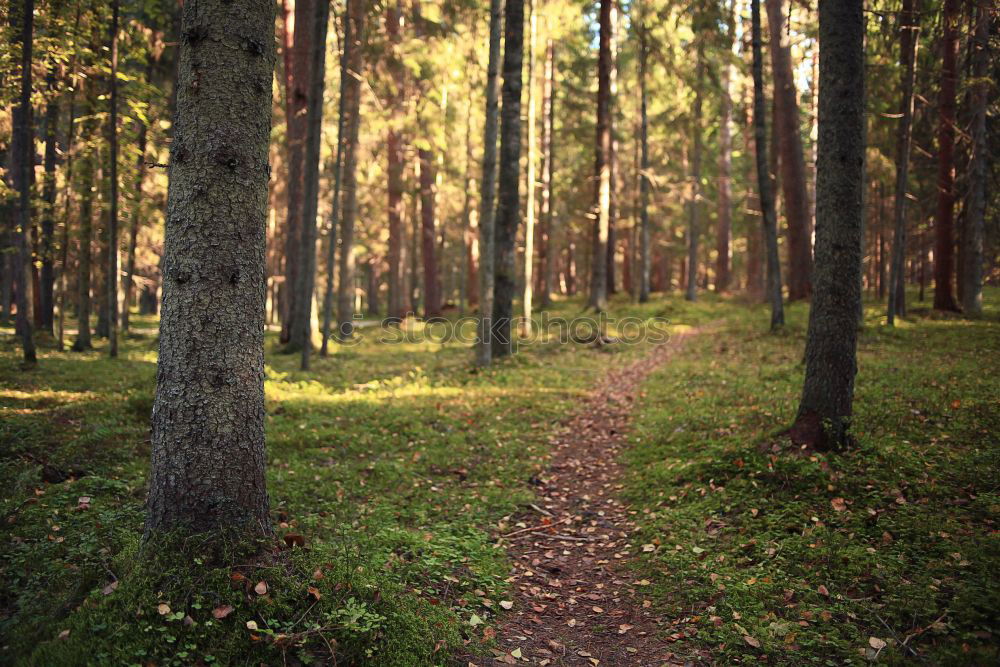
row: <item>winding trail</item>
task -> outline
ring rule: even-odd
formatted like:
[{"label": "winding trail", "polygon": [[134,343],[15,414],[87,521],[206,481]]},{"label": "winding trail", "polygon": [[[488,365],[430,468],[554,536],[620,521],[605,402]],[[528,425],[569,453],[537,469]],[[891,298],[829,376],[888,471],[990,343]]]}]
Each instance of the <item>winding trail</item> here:
[{"label": "winding trail", "polygon": [[513,607],[496,632],[500,649],[487,663],[504,664],[619,666],[671,665],[707,661],[709,656],[695,654],[690,647],[681,647],[684,635],[678,619],[664,618],[642,591],[648,583],[637,579],[623,566],[635,548],[629,537],[635,526],[629,507],[618,498],[623,470],[618,456],[626,446],[633,407],[643,380],[666,361],[690,338],[713,326],[709,325],[677,334],[631,365],[609,372],[577,412],[566,419],[552,438],[551,467],[538,479],[536,513],[518,517],[525,526],[501,537],[513,563],[512,581]]}]

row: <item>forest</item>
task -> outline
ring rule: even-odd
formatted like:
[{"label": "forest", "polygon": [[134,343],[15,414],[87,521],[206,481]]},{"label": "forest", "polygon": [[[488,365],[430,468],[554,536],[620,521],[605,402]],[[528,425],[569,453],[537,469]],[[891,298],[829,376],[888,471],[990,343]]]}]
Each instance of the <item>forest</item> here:
[{"label": "forest", "polygon": [[0,0],[0,665],[231,665],[546,666],[996,664],[1000,655],[1000,9],[993,0]]}]

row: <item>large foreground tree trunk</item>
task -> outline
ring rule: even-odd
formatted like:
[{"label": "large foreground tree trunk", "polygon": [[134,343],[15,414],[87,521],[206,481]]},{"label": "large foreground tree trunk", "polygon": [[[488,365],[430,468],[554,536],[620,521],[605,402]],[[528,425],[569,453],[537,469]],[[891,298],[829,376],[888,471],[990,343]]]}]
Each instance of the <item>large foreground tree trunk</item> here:
[{"label": "large foreground tree trunk", "polygon": [[774,138],[780,158],[781,180],[784,213],[786,218],[789,261],[788,287],[790,300],[806,299],[811,291],[812,254],[811,245],[811,226],[806,174],[799,120],[797,97],[792,68],[791,51],[785,33],[782,0],[766,0],[771,47],[775,102],[775,117]]},{"label": "large foreground tree trunk", "polygon": [[847,445],[856,370],[857,322],[861,296],[861,244],[863,209],[864,131],[864,25],[862,0],[823,1],[819,7],[820,59],[817,186],[817,227],[815,287],[810,312],[806,351],[806,372],[799,410],[791,434],[794,441],[824,450]]},{"label": "large foreground tree trunk", "polygon": [[954,296],[954,223],[955,175],[954,153],[956,110],[957,57],[959,46],[958,25],[958,0],[944,0],[942,19],[943,26],[942,49],[942,64],[938,105],[939,118],[938,139],[938,210],[935,225],[934,269],[934,305],[935,310],[958,311],[958,306]]},{"label": "large foreground tree trunk", "polygon": [[17,195],[15,201],[13,219],[18,228],[13,230],[14,238],[13,268],[17,307],[16,328],[21,338],[24,364],[33,365],[37,362],[29,306],[30,256],[28,242],[29,230],[31,226],[31,206],[30,197],[31,179],[34,163],[31,97],[31,65],[32,61],[34,0],[23,0],[19,19],[20,73],[20,95],[18,104],[13,111],[13,127],[11,146],[11,165],[13,185]]},{"label": "large foreground tree trunk", "polygon": [[904,0],[900,20],[900,61],[903,67],[901,113],[896,140],[896,176],[894,206],[894,232],[890,263],[887,320],[889,326],[893,326],[896,315],[905,317],[906,311],[903,273],[905,267],[907,190],[913,110],[913,96],[916,55],[918,42],[920,13],[919,0]]},{"label": "large foreground tree trunk", "polygon": [[495,282],[494,287],[492,353],[494,359],[512,355],[514,333],[512,329],[513,300],[516,284],[516,241],[520,218],[520,200],[519,196],[521,143],[521,129],[520,114],[522,90],[522,69],[524,38],[524,0],[506,0],[504,32],[504,44],[499,181],[495,236]]},{"label": "large foreground tree trunk", "polygon": [[490,21],[488,66],[486,84],[484,143],[480,204],[479,237],[480,264],[479,271],[479,317],[476,347],[476,364],[481,367],[491,364],[495,269],[495,210],[494,206],[497,175],[497,142],[499,111],[498,104],[501,33],[502,27],[501,0],[490,0]]},{"label": "large foreground tree trunk", "polygon": [[602,312],[607,306],[607,264],[606,257],[609,238],[611,183],[612,128],[611,123],[611,72],[613,55],[611,49],[612,13],[612,0],[601,0],[599,15],[599,39],[597,113],[595,165],[595,188],[593,212],[594,216],[591,261],[591,279],[589,307]]},{"label": "large foreground tree trunk", "polygon": [[780,260],[778,253],[777,228],[774,195],[767,160],[766,106],[764,92],[760,0],[751,0],[754,97],[753,110],[755,158],[766,258],[766,297],[771,307],[771,321],[770,327],[773,331],[784,325]]},{"label": "large foreground tree trunk", "polygon": [[202,532],[229,528],[250,536],[271,534],[265,483],[264,394],[265,235],[274,43],[275,5],[269,0],[201,0],[184,5],[174,142],[171,151],[157,385],[152,418],[152,465],[145,532],[147,538],[172,528]]}]

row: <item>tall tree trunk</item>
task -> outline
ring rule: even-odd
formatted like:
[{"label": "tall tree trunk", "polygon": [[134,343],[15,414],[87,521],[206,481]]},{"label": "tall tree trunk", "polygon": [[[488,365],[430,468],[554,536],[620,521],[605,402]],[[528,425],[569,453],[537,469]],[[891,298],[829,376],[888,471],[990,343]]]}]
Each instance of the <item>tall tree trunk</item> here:
[{"label": "tall tree trunk", "polygon": [[310,81],[310,57],[315,17],[315,3],[321,0],[284,0],[285,19],[284,32],[284,54],[286,98],[287,204],[287,215],[285,231],[285,273],[281,341],[289,344],[289,350],[294,350],[302,343],[293,336],[294,323],[301,321],[302,305],[298,300],[299,271],[303,263],[301,251],[305,172],[305,147],[308,128],[308,96]]},{"label": "tall tree trunk", "polygon": [[894,206],[894,232],[890,268],[887,316],[888,325],[893,327],[895,316],[906,316],[905,289],[903,275],[906,247],[906,216],[909,161],[911,145],[916,54],[919,41],[920,0],[903,0],[903,7],[900,16],[900,61],[903,67],[902,84],[901,116],[896,138],[896,176]]},{"label": "tall tree trunk", "polygon": [[112,21],[110,29],[110,68],[109,123],[108,127],[109,137],[109,163],[110,193],[108,235],[107,293],[109,348],[109,356],[115,359],[118,355],[118,284],[120,279],[118,261],[119,250],[118,231],[118,118],[117,104],[118,88],[117,82],[118,60],[118,33],[120,4],[118,0],[112,0]]},{"label": "tall tree trunk", "polygon": [[[69,106],[66,147],[66,162],[64,188],[64,201],[63,226],[60,245],[59,310],[57,333],[57,349],[61,351],[65,350],[65,315],[67,304],[69,262],[68,264],[70,236],[70,207],[73,199],[72,195],[74,156],[74,134],[76,114],[76,94],[79,84],[75,76],[74,67],[71,65],[69,79],[72,83],[72,87],[69,97]],[[78,27],[81,10],[77,10],[77,27]]]},{"label": "tall tree trunk", "polygon": [[348,60],[356,38],[351,33],[352,28],[349,13],[345,11],[343,15],[343,40],[340,61],[340,81],[338,106],[337,146],[334,164],[334,180],[331,197],[331,212],[328,236],[326,264],[326,280],[324,294],[322,336],[320,355],[324,358],[328,356],[328,349],[332,326],[335,295],[334,289],[335,275],[337,268],[337,246],[340,221],[342,210],[342,191],[344,163],[346,116],[346,89],[350,75]]},{"label": "tall tree trunk", "polygon": [[527,99],[528,108],[527,117],[527,145],[526,204],[525,229],[523,304],[524,324],[529,333],[532,325],[534,277],[534,242],[536,199],[536,166],[537,156],[535,74],[537,30],[537,17],[533,0],[528,0],[529,16],[529,36],[527,86],[528,90]]},{"label": "tall tree trunk", "polygon": [[77,308],[78,332],[72,348],[75,352],[93,349],[90,326],[91,306],[91,280],[94,183],[97,152],[91,145],[97,121],[93,117],[97,107],[96,87],[93,81],[87,81],[86,110],[91,117],[85,120],[81,129],[81,145],[85,147],[85,151],[81,158],[81,165],[79,181],[81,190],[79,211],[80,225],[78,248],[78,277],[77,281],[78,293]]},{"label": "tall tree trunk", "polygon": [[465,315],[467,306],[478,304],[477,266],[478,258],[478,242],[476,235],[478,223],[473,211],[473,192],[475,180],[473,174],[474,163],[472,137],[473,89],[470,85],[466,109],[465,156],[464,195],[462,215],[462,237],[463,241],[462,262],[462,270],[459,277],[460,293],[460,314]]},{"label": "tall tree trunk", "polygon": [[789,270],[788,283],[790,300],[806,299],[811,291],[812,254],[811,247],[812,234],[802,141],[799,126],[797,95],[794,81],[790,47],[785,36],[782,0],[766,0],[771,47],[775,102],[775,118],[774,139],[780,156],[781,182],[783,194],[783,206],[787,224],[787,238],[789,249]]},{"label": "tall tree trunk", "polygon": [[20,48],[20,94],[17,106],[12,110],[13,121],[10,164],[14,189],[18,193],[15,201],[13,219],[18,228],[14,231],[14,252],[13,268],[17,310],[16,327],[22,342],[24,364],[31,366],[36,364],[36,354],[33,336],[33,328],[29,310],[30,259],[28,237],[31,224],[31,211],[30,192],[34,161],[31,96],[31,73],[33,42],[33,24],[34,0],[23,0],[18,26],[20,30],[17,38]]},{"label": "tall tree trunk", "polygon": [[971,104],[973,116],[971,129],[972,141],[972,156],[969,183],[970,187],[964,239],[965,245],[965,258],[963,274],[960,278],[964,287],[962,291],[962,306],[966,317],[974,318],[982,316],[983,249],[989,153],[986,118],[991,84],[988,73],[990,63],[989,42],[991,13],[986,5],[977,6],[976,28],[972,45],[973,77],[976,83],[971,96]]},{"label": "tall tree trunk", "polygon": [[484,142],[480,205],[479,236],[480,265],[479,270],[479,311],[480,315],[476,343],[476,365],[482,367],[491,364],[496,253],[495,242],[495,210],[494,205],[498,172],[497,157],[497,142],[499,111],[498,102],[500,83],[499,77],[501,34],[503,22],[501,14],[501,0],[490,0],[490,23],[488,49],[488,66],[486,80]]},{"label": "tall tree trunk", "polygon": [[389,235],[388,246],[388,318],[401,320],[407,312],[403,256],[404,232],[403,222],[404,160],[404,147],[401,127],[405,117],[405,73],[399,51],[401,10],[399,0],[386,8],[386,28],[391,46],[391,53],[388,59],[388,65],[394,88],[388,103],[391,116],[386,142],[387,148],[387,198]]},{"label": "tall tree trunk", "polygon": [[47,92],[50,97],[46,104],[45,121],[44,175],[43,188],[43,212],[41,224],[40,252],[41,258],[39,327],[52,336],[54,332],[55,233],[56,178],[57,156],[57,126],[59,119],[59,106],[56,94],[56,65],[49,65],[47,77]]},{"label": "tall tree trunk", "polygon": [[938,210],[935,228],[934,267],[934,306],[935,310],[958,311],[958,306],[953,295],[954,251],[954,185],[955,175],[954,152],[956,105],[957,56],[959,46],[958,25],[958,0],[944,0],[942,19],[943,28],[942,47],[942,63],[938,105],[939,117],[938,140]]},{"label": "tall tree trunk", "polygon": [[433,151],[422,148],[418,150],[419,173],[419,187],[421,235],[421,251],[424,289],[423,300],[425,318],[440,316],[441,298],[440,278],[437,263],[436,240],[436,178],[435,157]]},{"label": "tall tree trunk", "polygon": [[767,163],[768,155],[766,124],[766,106],[764,96],[762,43],[761,34],[760,0],[751,0],[754,97],[754,111],[753,111],[755,158],[766,255],[766,294],[771,307],[771,330],[774,331],[784,325],[781,272],[778,251],[776,214],[770,174]]},{"label": "tall tree trunk", "polygon": [[697,296],[699,225],[699,206],[701,178],[702,124],[702,94],[704,70],[704,54],[702,45],[700,41],[697,48],[697,57],[694,91],[695,96],[691,126],[691,131],[693,138],[693,151],[691,163],[691,176],[687,241],[688,250],[687,261],[687,275],[685,299],[689,301],[695,301]]},{"label": "tall tree trunk", "polygon": [[299,258],[301,265],[296,286],[296,318],[292,323],[291,342],[299,348],[301,355],[300,369],[309,370],[312,349],[312,311],[314,299],[316,271],[316,248],[321,134],[324,105],[326,39],[329,21],[329,0],[315,0],[311,27],[313,31],[309,56],[309,83],[306,122],[306,137],[304,161],[304,185]]},{"label": "tall tree trunk", "polygon": [[601,0],[599,14],[599,43],[595,174],[595,189],[593,213],[594,219],[591,260],[591,283],[589,307],[600,312],[607,308],[607,249],[609,240],[611,181],[612,122],[611,117],[611,78],[612,58],[611,41],[613,0]]},{"label": "tall tree trunk", "polygon": [[[123,304],[121,314],[121,332],[127,332],[130,324],[130,310],[134,297],[134,282],[138,234],[142,218],[143,185],[147,169],[145,161],[149,127],[145,121],[139,120],[138,136],[137,140],[138,156],[136,166],[135,192],[133,198],[126,264],[126,274],[123,280]],[[150,55],[150,60],[146,70],[145,79],[146,83],[151,82],[155,65],[158,61],[158,56]]]},{"label": "tall tree trunk", "polygon": [[647,81],[649,48],[644,0],[640,10],[639,37],[639,75],[640,97],[640,137],[641,147],[640,170],[640,216],[641,228],[639,238],[639,303],[648,302],[650,295],[651,264],[650,259],[650,228],[649,211],[650,183],[649,174],[650,166],[648,140],[648,98]]},{"label": "tall tree trunk", "polygon": [[[715,291],[720,293],[729,290],[731,263],[731,201],[732,137],[731,133],[732,113],[732,102],[730,88],[734,68],[728,58],[721,68],[721,85],[720,96],[721,114],[719,132],[719,147],[720,151],[717,206],[716,263]],[[728,37],[731,51],[736,40],[735,23],[731,4],[727,14]]]},{"label": "tall tree trunk", "polygon": [[511,327],[513,312],[513,299],[516,283],[516,240],[520,217],[520,190],[521,124],[522,69],[524,38],[524,0],[505,0],[504,44],[499,181],[495,227],[495,270],[493,316],[492,357],[497,358],[508,356],[513,352],[513,332]]},{"label": "tall tree trunk", "polygon": [[553,195],[554,177],[554,145],[555,97],[555,49],[553,40],[548,38],[546,48],[546,57],[544,69],[543,98],[543,121],[542,144],[543,155],[541,179],[541,208],[540,212],[541,232],[541,241],[539,249],[540,279],[539,284],[540,308],[544,309],[551,306],[551,295],[553,288],[553,278],[555,251],[554,232],[554,199]]},{"label": "tall tree trunk", "polygon": [[616,266],[615,262],[617,246],[618,192],[617,137],[615,133],[615,116],[617,108],[617,83],[619,44],[618,40],[619,10],[616,1],[611,1],[611,13],[610,50],[611,56],[609,78],[610,76],[610,94],[608,122],[610,137],[610,150],[608,156],[609,180],[610,184],[608,208],[608,230],[606,248],[606,270],[607,294],[612,295],[617,292],[616,281]]},{"label": "tall tree trunk", "polygon": [[[249,536],[272,534],[265,481],[264,354],[265,241],[274,44],[275,4],[269,0],[245,0],[237,5],[223,0],[200,0],[183,6],[183,35],[204,35],[200,39],[187,38],[181,41],[174,142],[171,151],[158,368],[152,420],[152,463],[145,529],[146,539],[174,528],[196,532],[234,530]],[[245,48],[232,48],[227,36],[240,35]]]},{"label": "tall tree trunk", "polygon": [[860,301],[861,245],[863,209],[864,123],[864,24],[862,0],[822,2],[819,7],[820,64],[818,137],[816,255],[815,289],[810,311],[806,350],[806,373],[797,417],[791,431],[792,441],[824,450],[847,445],[856,372],[857,316]]},{"label": "tall tree trunk", "polygon": [[350,35],[354,41],[350,46],[344,90],[345,129],[342,204],[338,284],[338,335],[343,339],[350,336],[353,331],[355,270],[354,231],[358,208],[357,201],[357,169],[359,142],[361,84],[365,38],[365,18],[367,9],[365,0],[349,0],[346,19],[350,22]]}]

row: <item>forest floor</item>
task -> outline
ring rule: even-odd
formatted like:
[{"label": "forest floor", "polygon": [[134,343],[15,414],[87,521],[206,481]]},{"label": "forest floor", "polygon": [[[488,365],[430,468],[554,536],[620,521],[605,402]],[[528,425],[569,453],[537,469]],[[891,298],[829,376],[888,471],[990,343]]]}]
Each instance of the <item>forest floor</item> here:
[{"label": "forest floor", "polygon": [[[269,333],[267,342],[268,480],[276,531],[288,546],[273,562],[208,563],[204,544],[139,551],[149,450],[148,425],[155,374],[155,320],[140,318],[115,362],[100,349],[80,355],[42,347],[39,370],[21,373],[11,330],[0,328],[0,642],[0,664],[328,664],[444,665],[465,664],[632,665],[686,663],[845,664],[912,659],[983,664],[997,660],[1000,547],[1000,290],[987,291],[987,318],[976,323],[935,315],[920,307],[894,331],[883,327],[880,304],[869,304],[860,343],[855,448],[839,455],[795,450],[782,435],[797,405],[807,308],[794,304],[782,334],[766,334],[766,310],[709,294],[695,305],[670,296],[639,307],[616,298],[612,316],[668,319],[672,342],[600,345],[541,338],[486,372],[472,372],[468,347],[412,322],[390,342],[372,330],[302,374]],[[551,313],[572,317],[581,304],[563,301]]]}]

